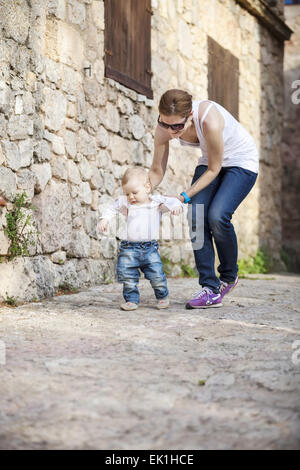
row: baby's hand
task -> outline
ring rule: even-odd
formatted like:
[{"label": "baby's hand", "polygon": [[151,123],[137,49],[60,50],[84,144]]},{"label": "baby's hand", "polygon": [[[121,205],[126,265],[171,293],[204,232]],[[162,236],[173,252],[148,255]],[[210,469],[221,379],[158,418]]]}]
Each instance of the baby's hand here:
[{"label": "baby's hand", "polygon": [[106,232],[108,227],[108,221],[105,219],[100,219],[99,223],[98,224],[98,230],[101,232]]},{"label": "baby's hand", "polygon": [[177,206],[179,207],[175,207],[171,212],[172,215],[179,215],[181,214],[183,210],[181,206]]},{"label": "baby's hand", "polygon": [[119,212],[120,210],[120,214],[121,213],[126,216],[128,216],[128,208],[124,205],[120,208]]}]

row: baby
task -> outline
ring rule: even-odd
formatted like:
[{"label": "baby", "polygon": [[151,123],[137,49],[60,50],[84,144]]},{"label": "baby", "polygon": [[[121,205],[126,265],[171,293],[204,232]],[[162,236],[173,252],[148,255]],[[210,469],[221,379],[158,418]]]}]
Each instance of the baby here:
[{"label": "baby", "polygon": [[153,287],[157,302],[157,309],[167,308],[169,304],[167,282],[158,250],[159,248],[158,241],[161,216],[163,212],[170,211],[174,215],[179,215],[182,211],[183,204],[177,198],[151,194],[152,189],[147,170],[140,167],[128,168],[122,178],[122,185],[124,196],[119,197],[112,206],[103,211],[98,227],[100,232],[106,232],[108,225],[108,221],[119,212],[123,213],[127,218],[126,233],[126,239],[121,241],[119,249],[117,267],[117,276],[118,282],[123,283],[123,296],[126,302],[120,305],[121,310],[136,310],[140,301],[139,291],[137,286],[140,276],[139,268],[142,271]]}]

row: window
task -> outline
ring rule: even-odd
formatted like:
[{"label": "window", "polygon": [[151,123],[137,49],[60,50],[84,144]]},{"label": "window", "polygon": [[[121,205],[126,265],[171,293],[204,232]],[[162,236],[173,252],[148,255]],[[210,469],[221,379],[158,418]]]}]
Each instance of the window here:
[{"label": "window", "polygon": [[111,78],[128,87],[152,99],[153,95],[151,88],[151,16],[152,12],[151,7],[151,0],[105,0],[105,76]]},{"label": "window", "polygon": [[208,51],[209,55],[208,62],[208,99],[212,100],[220,104],[225,108],[237,119],[239,118],[239,61],[230,51],[223,48],[215,41],[210,37],[208,37]]}]

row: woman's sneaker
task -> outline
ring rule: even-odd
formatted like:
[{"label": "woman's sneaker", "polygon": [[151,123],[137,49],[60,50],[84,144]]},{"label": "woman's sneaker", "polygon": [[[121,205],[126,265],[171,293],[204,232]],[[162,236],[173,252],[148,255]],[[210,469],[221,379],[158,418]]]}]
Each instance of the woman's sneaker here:
[{"label": "woman's sneaker", "polygon": [[138,308],[138,304],[130,302],[128,302],[121,304],[120,307],[122,310],[131,311],[129,310],[134,310]]},{"label": "woman's sneaker", "polygon": [[222,297],[220,293],[214,293],[210,288],[206,287],[205,286],[202,290],[194,294],[192,299],[186,304],[186,309],[202,308],[217,307],[221,307],[222,305]]},{"label": "woman's sneaker", "polygon": [[234,289],[238,282],[238,275],[233,283],[227,283],[223,281],[221,281],[220,286],[220,293],[222,298],[227,294],[230,292]]},{"label": "woman's sneaker", "polygon": [[157,304],[157,308],[159,309],[163,309],[168,307],[169,305],[169,299],[170,298],[166,297],[162,299],[158,299]]}]

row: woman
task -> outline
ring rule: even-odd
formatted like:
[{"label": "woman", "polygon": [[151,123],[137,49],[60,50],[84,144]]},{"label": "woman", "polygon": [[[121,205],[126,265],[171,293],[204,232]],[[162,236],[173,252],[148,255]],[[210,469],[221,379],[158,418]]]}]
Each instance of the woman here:
[{"label": "woman", "polygon": [[[158,122],[154,140],[155,146],[153,162],[149,175],[153,188],[159,185],[163,178],[167,167],[170,140],[179,138],[180,144],[202,149],[202,155],[199,159],[190,188],[184,188],[178,198],[185,203],[190,203],[189,210],[192,210],[190,232],[197,233],[200,229],[204,230],[204,242],[201,249],[193,246],[196,266],[199,273],[199,283],[203,288],[186,304],[186,308],[221,307],[223,297],[235,287],[238,281],[238,267],[237,263],[238,251],[236,234],[231,221],[233,213],[250,191],[257,179],[258,167],[258,152],[252,137],[230,113],[219,104],[208,100],[192,101],[192,96],[185,91],[174,89],[164,93],[160,100]],[[204,227],[196,227],[196,204],[204,205]],[[214,265],[215,259],[212,236],[214,239],[220,262],[218,269],[221,278],[216,277]]]}]

